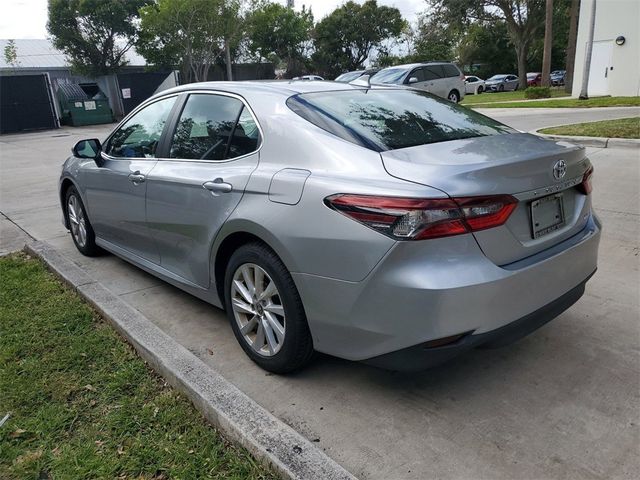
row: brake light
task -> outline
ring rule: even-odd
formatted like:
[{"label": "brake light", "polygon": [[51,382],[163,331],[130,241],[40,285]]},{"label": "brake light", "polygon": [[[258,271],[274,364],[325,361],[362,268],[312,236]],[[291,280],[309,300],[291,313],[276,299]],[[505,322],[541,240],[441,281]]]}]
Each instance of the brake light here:
[{"label": "brake light", "polygon": [[585,194],[585,195],[589,195],[592,191],[592,178],[594,170],[593,166],[592,166],[584,173],[582,181],[578,186],[578,190]]},{"label": "brake light", "polygon": [[334,210],[392,238],[400,240],[418,240],[445,237],[491,228],[504,224],[517,205],[517,201],[514,197],[507,195],[437,199],[426,199],[339,194],[325,198],[325,203]]}]

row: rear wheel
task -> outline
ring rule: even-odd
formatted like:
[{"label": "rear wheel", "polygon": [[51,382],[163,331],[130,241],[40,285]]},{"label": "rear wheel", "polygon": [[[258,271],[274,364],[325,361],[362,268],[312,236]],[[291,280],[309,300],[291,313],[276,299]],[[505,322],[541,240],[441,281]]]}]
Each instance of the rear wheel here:
[{"label": "rear wheel", "polygon": [[477,90],[478,95],[479,94],[483,93],[484,89],[482,85],[480,85]]},{"label": "rear wheel", "polygon": [[225,278],[225,304],[234,334],[246,354],[263,369],[276,373],[286,373],[302,368],[311,361],[313,354],[313,344],[302,303],[292,278],[285,266],[275,253],[263,244],[257,243],[250,243],[239,248],[232,256],[227,267]]},{"label": "rear wheel", "polygon": [[447,99],[454,103],[458,103],[460,99],[460,96],[458,92],[454,90],[452,90],[448,95]]},{"label": "rear wheel", "polygon": [[79,251],[86,256],[95,256],[103,252],[95,243],[95,234],[87,216],[85,209],[80,196],[76,188],[72,186],[66,191],[65,202],[65,212],[73,241]]}]

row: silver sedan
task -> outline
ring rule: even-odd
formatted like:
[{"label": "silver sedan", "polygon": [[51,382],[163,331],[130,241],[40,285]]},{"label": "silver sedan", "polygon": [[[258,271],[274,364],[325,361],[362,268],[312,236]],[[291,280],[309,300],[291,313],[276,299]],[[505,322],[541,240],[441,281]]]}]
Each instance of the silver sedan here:
[{"label": "silver sedan", "polygon": [[80,253],[96,256],[105,250],[226,311],[234,334],[247,355],[265,369],[282,374],[305,366],[316,351],[394,369],[416,369],[432,366],[475,346],[502,346],[531,332],[577,302],[596,267],[601,225],[591,209],[591,164],[583,148],[522,133],[472,111],[412,88],[296,82],[230,82],[191,84],[156,94],[125,118],[104,141],[92,139],[79,142],[63,166],[59,187],[64,221]]}]

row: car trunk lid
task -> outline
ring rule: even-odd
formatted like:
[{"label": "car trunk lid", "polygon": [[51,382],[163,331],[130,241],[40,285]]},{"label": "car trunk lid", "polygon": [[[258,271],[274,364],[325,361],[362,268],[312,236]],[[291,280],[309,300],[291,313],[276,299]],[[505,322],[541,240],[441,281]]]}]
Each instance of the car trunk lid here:
[{"label": "car trunk lid", "polygon": [[[474,237],[485,254],[498,265],[505,265],[522,259],[552,246],[582,230],[587,223],[590,205],[588,196],[580,192],[578,187],[584,174],[590,165],[583,148],[564,142],[553,142],[533,135],[522,133],[494,135],[437,143],[381,152],[383,164],[389,174],[398,178],[439,189],[452,197],[462,197],[507,194],[515,196],[519,201],[517,207],[503,226],[475,232]],[[554,208],[562,210],[563,223],[542,234],[535,232],[536,216],[542,218]],[[562,160],[565,166],[565,174],[559,179],[554,178],[554,166]],[[534,201],[554,195],[558,200],[544,201],[532,207]]]}]

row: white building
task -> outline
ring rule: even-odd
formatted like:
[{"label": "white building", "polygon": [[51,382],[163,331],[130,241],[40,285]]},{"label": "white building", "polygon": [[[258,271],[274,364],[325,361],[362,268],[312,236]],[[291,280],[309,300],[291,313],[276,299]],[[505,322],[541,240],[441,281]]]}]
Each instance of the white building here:
[{"label": "white building", "polygon": [[572,93],[574,97],[579,96],[582,84],[593,4],[596,1],[595,24],[588,87],[588,96],[640,96],[640,0],[581,0]]}]

